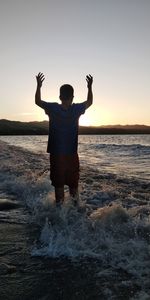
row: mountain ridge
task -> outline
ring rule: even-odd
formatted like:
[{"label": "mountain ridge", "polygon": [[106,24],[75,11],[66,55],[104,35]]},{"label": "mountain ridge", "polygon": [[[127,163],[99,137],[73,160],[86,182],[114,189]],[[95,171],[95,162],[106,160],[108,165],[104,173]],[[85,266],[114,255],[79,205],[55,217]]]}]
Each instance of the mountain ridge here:
[{"label": "mountain ridge", "polygon": [[[48,134],[48,121],[44,120],[45,121],[28,121],[30,122],[15,121],[4,119],[0,119],[0,135],[43,135]],[[79,134],[150,134],[150,126],[142,124],[142,125],[138,124],[132,125],[129,124],[125,125],[115,124],[117,125],[111,125],[89,126],[79,126]]]}]

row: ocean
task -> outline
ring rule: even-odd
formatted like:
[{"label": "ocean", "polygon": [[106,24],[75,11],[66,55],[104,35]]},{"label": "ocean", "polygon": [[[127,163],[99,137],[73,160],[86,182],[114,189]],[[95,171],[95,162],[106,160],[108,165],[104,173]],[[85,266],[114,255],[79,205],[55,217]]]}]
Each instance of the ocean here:
[{"label": "ocean", "polygon": [[[79,138],[79,147],[78,147],[81,164],[84,165],[97,168],[101,172],[118,174],[123,176],[136,177],[143,180],[150,180],[150,135],[80,135]],[[13,145],[19,146],[34,152],[35,153],[45,153],[47,145],[47,136],[1,136],[0,139],[4,141],[8,142]]]},{"label": "ocean", "polygon": [[83,299],[118,299],[143,300],[150,299],[150,167],[150,135],[93,135],[79,136],[80,180],[79,186],[80,198],[80,204],[78,208],[74,207],[68,193],[67,187],[65,187],[66,198],[62,209],[56,209],[54,201],[54,190],[50,183],[49,176],[49,157],[46,153],[47,136],[0,136],[0,144],[1,165],[0,170],[0,219],[1,227],[0,242],[1,246],[0,251],[1,260],[0,265],[0,299],[50,299],[54,300]]}]

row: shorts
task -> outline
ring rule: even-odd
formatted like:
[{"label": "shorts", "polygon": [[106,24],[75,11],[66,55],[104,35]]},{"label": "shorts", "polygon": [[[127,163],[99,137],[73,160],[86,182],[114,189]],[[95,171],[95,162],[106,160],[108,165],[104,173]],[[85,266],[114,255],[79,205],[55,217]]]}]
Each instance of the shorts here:
[{"label": "shorts", "polygon": [[56,155],[50,154],[50,178],[54,187],[64,187],[62,186],[67,185],[71,188],[76,188],[78,187],[79,175],[79,161],[78,154],[68,155]]}]

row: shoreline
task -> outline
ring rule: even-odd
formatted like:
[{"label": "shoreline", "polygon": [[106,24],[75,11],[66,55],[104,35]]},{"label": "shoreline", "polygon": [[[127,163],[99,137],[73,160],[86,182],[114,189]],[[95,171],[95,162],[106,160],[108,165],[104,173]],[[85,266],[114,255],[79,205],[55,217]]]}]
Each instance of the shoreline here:
[{"label": "shoreline", "polygon": [[[148,135],[150,134],[149,130],[148,132],[142,131],[124,131],[117,130],[119,131],[110,130],[106,131],[101,130],[103,131],[96,130],[87,132],[83,130],[81,130],[80,132],[79,130],[79,135]],[[40,136],[44,135],[48,136],[48,131],[40,132],[32,132],[30,131],[25,133],[21,131],[15,131],[17,132],[9,133],[11,132],[5,133],[1,133],[0,131],[0,136],[33,136],[35,135]]]}]

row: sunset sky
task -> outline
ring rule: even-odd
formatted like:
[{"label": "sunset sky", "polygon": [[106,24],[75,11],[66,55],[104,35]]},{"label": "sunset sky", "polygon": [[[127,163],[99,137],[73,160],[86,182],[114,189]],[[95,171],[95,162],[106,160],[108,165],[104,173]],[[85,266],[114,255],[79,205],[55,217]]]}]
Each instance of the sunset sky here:
[{"label": "sunset sky", "polygon": [[46,120],[47,117],[44,112],[34,104],[34,97],[36,85],[35,76],[40,70],[46,75],[42,90],[42,99],[49,101],[59,101],[59,87],[66,82],[74,86],[75,93],[74,102],[81,102],[86,100],[87,90],[85,78],[87,74],[92,74],[94,78],[93,88],[94,96],[94,103],[80,120],[80,124],[85,125],[126,124],[141,124],[150,125],[150,4],[150,0],[39,0],[0,0],[0,7],[0,80],[1,84],[0,93],[0,119],[27,121]]}]

